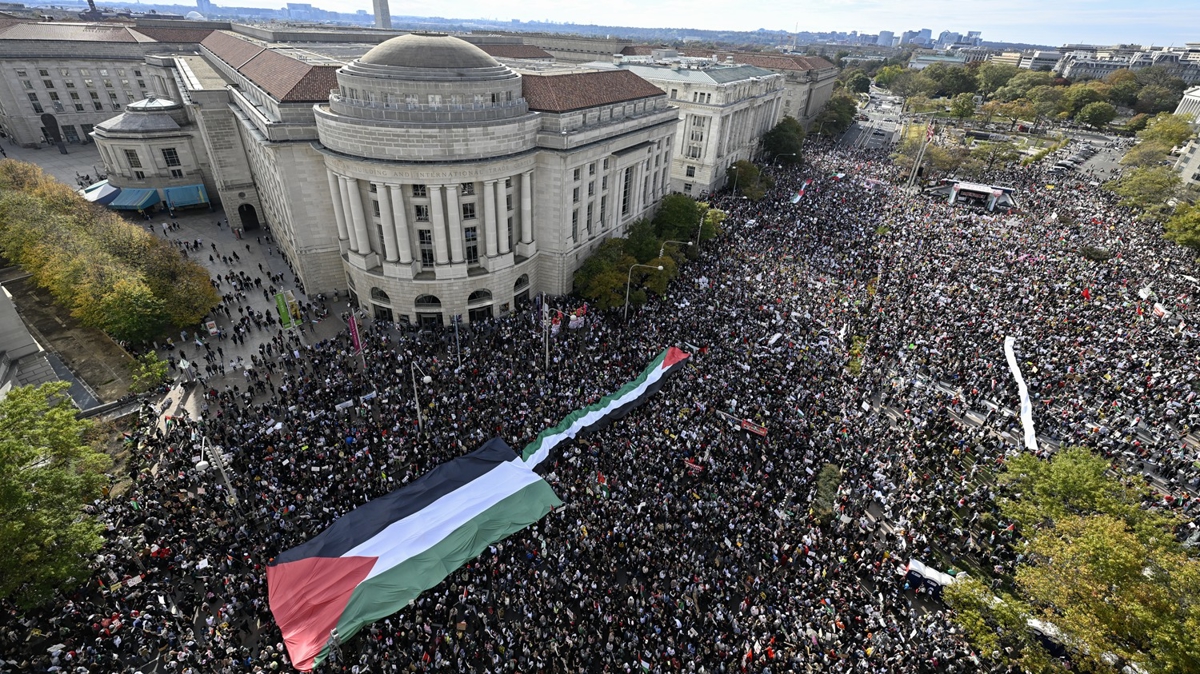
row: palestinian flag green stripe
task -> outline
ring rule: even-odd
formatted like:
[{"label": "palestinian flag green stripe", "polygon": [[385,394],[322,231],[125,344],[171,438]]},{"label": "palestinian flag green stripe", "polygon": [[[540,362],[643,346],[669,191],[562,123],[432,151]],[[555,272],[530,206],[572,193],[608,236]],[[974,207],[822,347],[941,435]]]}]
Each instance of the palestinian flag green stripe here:
[{"label": "palestinian flag green stripe", "polygon": [[535,466],[542,462],[558,444],[601,428],[614,418],[619,418],[654,394],[661,386],[666,377],[685,361],[689,355],[674,347],[670,347],[659,354],[638,377],[596,403],[571,413],[557,425],[542,432],[522,450],[522,458],[528,466]]},{"label": "palestinian flag green stripe", "polygon": [[[495,504],[440,540],[430,548],[361,583],[356,587],[337,624],[340,639],[346,639],[374,621],[392,614],[409,603],[423,592],[437,585],[452,572],[481,553],[492,543],[502,540],[536,522],[562,503],[544,480],[537,480]],[[329,655],[328,645],[313,662],[317,665]]]}]

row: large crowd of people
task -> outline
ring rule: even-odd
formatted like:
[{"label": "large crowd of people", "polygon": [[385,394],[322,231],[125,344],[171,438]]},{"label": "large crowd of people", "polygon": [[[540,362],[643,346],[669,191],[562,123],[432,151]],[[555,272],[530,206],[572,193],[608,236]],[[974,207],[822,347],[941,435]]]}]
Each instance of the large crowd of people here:
[{"label": "large crowd of people", "polygon": [[[729,214],[721,237],[707,242],[665,293],[629,315],[589,311],[581,328],[554,334],[546,368],[539,301],[567,311],[580,302],[548,297],[452,336],[421,340],[388,324],[363,327],[363,355],[353,352],[348,332],[316,342],[240,308],[241,298],[283,278],[254,282],[252,269],[221,277],[225,316],[240,315],[240,338],[259,343],[258,355],[239,363],[208,352],[202,411],[165,420],[150,412],[130,441],[122,494],[94,508],[109,529],[91,581],[37,612],[10,609],[0,625],[1,671],[237,673],[292,669],[267,602],[265,566],[275,555],[314,536],[343,514],[498,436],[519,449],[540,431],[629,381],[664,347],[676,344],[693,355],[684,369],[636,413],[555,454],[540,468],[566,506],[490,549],[408,606],[340,644],[318,672],[1000,672],[1006,669],[962,640],[945,608],[904,579],[910,557],[1007,573],[1018,560],[994,500],[993,469],[1018,448],[1017,389],[1002,352],[1004,337],[1012,335],[1034,405],[1040,452],[1073,443],[1094,447],[1130,471],[1144,472],[1167,497],[1155,504],[1197,519],[1198,456],[1189,436],[1200,420],[1200,346],[1189,316],[1200,287],[1187,256],[1083,179],[1050,178],[1036,165],[999,168],[991,181],[1017,188],[1019,210],[993,215],[902,191],[886,154],[817,143],[800,165],[772,168],[776,187],[757,203],[726,194],[712,200]],[[818,473],[830,464],[842,474],[830,519],[814,510]],[[196,467],[204,442],[223,453],[226,480]],[[744,419],[766,428],[766,436],[745,432],[727,420]],[[1103,262],[1080,254],[1086,245],[1112,256]],[[415,383],[410,363],[428,373],[433,383]]]}]

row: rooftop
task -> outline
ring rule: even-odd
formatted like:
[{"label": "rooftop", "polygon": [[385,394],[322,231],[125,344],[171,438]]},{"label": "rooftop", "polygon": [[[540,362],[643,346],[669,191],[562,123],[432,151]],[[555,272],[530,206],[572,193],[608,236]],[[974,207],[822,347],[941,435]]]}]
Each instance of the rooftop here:
[{"label": "rooftop", "polygon": [[523,74],[523,95],[527,102],[530,110],[558,113],[664,95],[662,90],[631,72],[622,70],[573,72],[559,74]]}]

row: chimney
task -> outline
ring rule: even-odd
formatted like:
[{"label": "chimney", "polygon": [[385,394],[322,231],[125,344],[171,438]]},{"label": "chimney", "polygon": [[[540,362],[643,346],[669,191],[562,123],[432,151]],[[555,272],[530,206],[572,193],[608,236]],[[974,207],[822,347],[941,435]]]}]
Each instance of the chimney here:
[{"label": "chimney", "polygon": [[622,65],[623,61],[623,55],[615,52],[612,56],[612,63],[615,65]]}]

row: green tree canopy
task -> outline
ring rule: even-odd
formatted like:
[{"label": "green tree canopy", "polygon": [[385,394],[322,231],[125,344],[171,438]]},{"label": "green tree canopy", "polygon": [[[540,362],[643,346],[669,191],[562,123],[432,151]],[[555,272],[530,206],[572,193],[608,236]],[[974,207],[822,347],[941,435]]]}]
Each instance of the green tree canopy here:
[{"label": "green tree canopy", "polygon": [[102,544],[98,522],[83,512],[83,507],[99,497],[107,479],[104,473],[110,463],[108,457],[89,446],[83,439],[90,422],[75,419],[76,410],[65,394],[68,383],[56,382],[40,386],[14,388],[0,404],[0,550],[0,597],[26,607],[36,605],[73,580],[80,583],[88,575],[88,559]]},{"label": "green tree canopy", "polygon": [[991,97],[1002,87],[1008,84],[1008,82],[1020,72],[1019,67],[1009,64],[987,61],[980,66],[976,74],[979,93],[987,97]]},{"label": "green tree canopy", "polygon": [[767,155],[772,161],[784,164],[795,164],[801,160],[805,132],[803,126],[793,117],[789,115],[784,118],[763,136],[763,148]]},{"label": "green tree canopy", "polygon": [[1168,87],[1153,84],[1142,87],[1138,93],[1134,108],[1137,112],[1153,114],[1173,110],[1182,98],[1182,94]]},{"label": "green tree canopy", "polygon": [[827,137],[838,136],[845,132],[853,122],[857,107],[856,99],[844,94],[840,93],[832,96],[820,113],[816,117],[813,122],[817,127],[819,133]]},{"label": "green tree canopy", "polygon": [[1188,247],[1200,253],[1200,206],[1183,204],[1175,212],[1167,221],[1165,229],[1165,237],[1177,244]]},{"label": "green tree canopy", "polygon": [[1116,117],[1117,112],[1114,106],[1108,102],[1100,101],[1087,104],[1076,113],[1075,119],[1080,122],[1098,129],[1103,128]]},{"label": "green tree canopy", "polygon": [[701,222],[702,207],[700,203],[688,196],[680,193],[674,193],[664,197],[653,219],[654,229],[658,240],[666,240],[689,241],[695,238]]},{"label": "green tree canopy", "polygon": [[1064,109],[1073,115],[1078,113],[1082,108],[1092,103],[1106,101],[1107,97],[1105,93],[1093,86],[1094,82],[1074,84],[1067,88],[1063,95],[1061,103]]},{"label": "green tree canopy", "polygon": [[1191,124],[1192,120],[1186,115],[1178,115],[1164,112],[1157,115],[1147,121],[1146,128],[1136,135],[1144,142],[1156,143],[1168,149],[1181,145],[1191,138],[1194,134]]},{"label": "green tree canopy", "polygon": [[1044,72],[1030,71],[1022,71],[1015,75],[1003,86],[996,91],[996,97],[1006,101],[1010,101],[1022,98],[1029,97],[1030,90],[1038,86],[1052,86],[1054,81],[1052,74]]},{"label": "green tree canopy", "polygon": [[1121,196],[1121,205],[1141,210],[1143,219],[1162,220],[1169,210],[1167,202],[1179,189],[1179,175],[1168,166],[1151,166],[1151,167],[1131,169],[1118,179],[1104,184],[1105,188]]},{"label": "green tree canopy", "polygon": [[1001,514],[1016,525],[1025,559],[1011,579],[1015,592],[997,598],[979,581],[954,582],[945,594],[959,623],[984,656],[1007,661],[1034,672],[1059,671],[1031,633],[1027,621],[1035,618],[1055,626],[1082,671],[1112,671],[1104,658],[1114,656],[1155,673],[1171,674],[1200,671],[1200,561],[1189,556],[1174,534],[1181,521],[1173,515],[1146,510],[1141,506],[1149,496],[1141,482],[1123,482],[1107,474],[1109,462],[1083,448],[1064,448],[1047,461],[1027,454],[1011,458],[1000,478],[1005,495],[1000,501]]},{"label": "green tree canopy", "polygon": [[970,93],[961,93],[954,97],[951,103],[950,110],[952,115],[960,119],[964,119],[973,116],[975,111],[974,95]]},{"label": "green tree canopy", "polygon": [[857,93],[867,93],[870,89],[870,79],[862,70],[856,69],[849,72],[845,79],[845,88],[849,91]]},{"label": "green tree canopy", "polygon": [[762,173],[758,166],[746,160],[739,160],[727,169],[727,184],[738,194],[744,196],[753,201],[757,201],[765,196],[766,191],[773,186],[773,181],[770,176]]},{"label": "green tree canopy", "polygon": [[890,89],[890,85],[897,76],[905,72],[905,68],[899,65],[888,65],[881,68],[875,75],[875,84],[881,88]]}]

